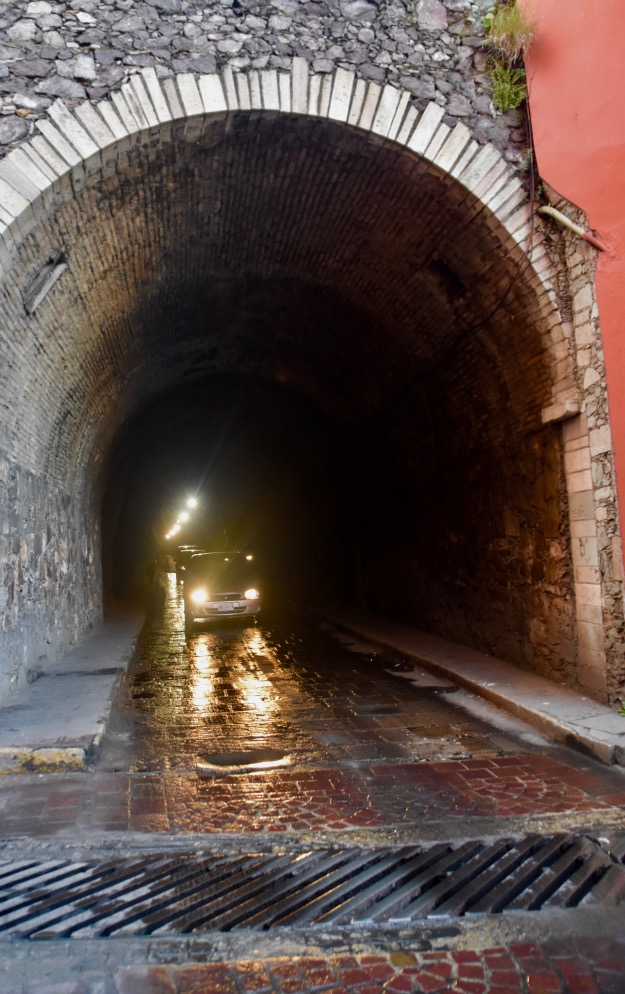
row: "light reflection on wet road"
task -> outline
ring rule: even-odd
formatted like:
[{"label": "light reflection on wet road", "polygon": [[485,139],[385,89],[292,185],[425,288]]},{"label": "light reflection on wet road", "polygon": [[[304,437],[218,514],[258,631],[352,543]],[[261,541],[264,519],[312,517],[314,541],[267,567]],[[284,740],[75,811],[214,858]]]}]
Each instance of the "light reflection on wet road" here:
[{"label": "light reflection on wet road", "polygon": [[192,770],[205,755],[280,748],[297,764],[329,766],[360,762],[425,760],[498,755],[518,750],[519,743],[458,706],[468,695],[421,690],[384,671],[403,664],[343,634],[304,618],[277,619],[261,613],[258,622],[247,625],[226,622],[185,635],[182,596],[174,574],[162,574],[158,604],[142,636],[139,655],[121,692],[99,764],[99,770],[174,771]]}]

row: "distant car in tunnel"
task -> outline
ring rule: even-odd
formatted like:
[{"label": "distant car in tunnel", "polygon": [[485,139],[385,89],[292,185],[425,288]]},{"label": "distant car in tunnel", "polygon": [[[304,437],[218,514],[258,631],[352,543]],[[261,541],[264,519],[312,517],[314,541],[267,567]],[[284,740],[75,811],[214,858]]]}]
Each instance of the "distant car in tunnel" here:
[{"label": "distant car in tunnel", "polygon": [[261,597],[259,580],[252,556],[237,552],[204,552],[193,555],[188,562],[183,576],[184,592],[185,624],[191,626],[196,623],[208,622],[229,618],[251,618],[261,611]]},{"label": "distant car in tunnel", "polygon": [[180,579],[184,577],[184,575],[193,556],[204,551],[200,546],[188,544],[179,546],[175,555],[175,567],[177,578]]}]

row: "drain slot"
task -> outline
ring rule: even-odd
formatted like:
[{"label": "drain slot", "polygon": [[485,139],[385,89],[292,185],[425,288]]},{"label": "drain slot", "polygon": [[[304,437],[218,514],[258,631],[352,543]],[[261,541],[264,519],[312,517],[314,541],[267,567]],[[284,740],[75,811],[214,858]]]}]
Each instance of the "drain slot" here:
[{"label": "drain slot", "polygon": [[218,753],[212,753],[198,758],[196,764],[196,772],[201,775],[211,776],[271,769],[291,764],[291,756],[284,751],[272,748],[245,751]]},{"label": "drain slot", "polygon": [[590,838],[564,834],[470,842],[369,849],[318,850],[273,854],[156,856],[95,862],[62,860],[0,862],[0,936],[24,939],[80,938],[118,936],[169,936],[208,931],[261,930],[289,927],[403,924],[425,920],[557,907],[568,908],[600,901],[615,905],[625,901],[625,865],[613,855],[621,849],[616,839],[608,852]]}]

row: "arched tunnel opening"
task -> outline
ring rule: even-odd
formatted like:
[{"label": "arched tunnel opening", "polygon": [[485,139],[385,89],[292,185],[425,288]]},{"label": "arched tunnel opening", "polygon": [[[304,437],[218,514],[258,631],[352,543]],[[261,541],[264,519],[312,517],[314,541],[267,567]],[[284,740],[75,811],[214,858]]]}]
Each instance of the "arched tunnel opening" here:
[{"label": "arched tunnel opening", "polygon": [[[29,450],[21,465],[43,467],[41,500],[49,520],[63,521],[74,560],[73,616],[96,615],[103,586],[116,597],[138,587],[161,508],[188,487],[197,487],[231,542],[257,544],[277,583],[309,596],[327,582],[327,593],[557,677],[575,655],[574,610],[563,461],[558,427],[543,425],[540,411],[551,402],[554,371],[539,284],[526,255],[482,202],[448,173],[397,144],[332,121],[289,114],[241,113],[208,117],[197,127],[128,149],[97,187],[85,187],[27,240],[22,255],[31,267],[63,250],[69,266],[44,305],[30,318],[15,306],[15,327],[35,343],[27,385],[12,415]],[[54,573],[48,588],[63,589],[64,578]],[[204,541],[217,541],[207,523]]]},{"label": "arched tunnel opening", "polygon": [[[178,545],[191,544],[207,550],[242,550],[254,555],[265,584],[262,597],[266,606],[301,602],[319,605],[335,601],[357,603],[358,516],[351,453],[333,425],[306,400],[283,386],[230,376],[197,380],[162,393],[127,426],[115,452],[115,466],[103,500],[103,566],[106,594],[115,599],[149,597],[155,568],[171,567]],[[166,536],[190,497],[198,503],[179,533],[167,540]]]}]

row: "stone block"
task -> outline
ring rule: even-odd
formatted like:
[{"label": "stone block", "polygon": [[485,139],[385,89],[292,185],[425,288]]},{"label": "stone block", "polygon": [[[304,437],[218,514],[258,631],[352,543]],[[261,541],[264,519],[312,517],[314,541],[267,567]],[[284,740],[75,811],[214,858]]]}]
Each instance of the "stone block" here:
[{"label": "stone block", "polygon": [[260,75],[262,96],[263,100],[263,107],[268,110],[280,110],[280,98],[278,80],[278,73],[274,70],[264,70]]},{"label": "stone block", "polygon": [[598,626],[602,626],[603,622],[603,611],[601,605],[591,604],[577,603],[577,609],[576,613],[578,622],[586,622]]},{"label": "stone block", "polygon": [[493,167],[501,161],[501,154],[492,145],[484,145],[475,158],[459,177],[461,183],[472,191],[490,172]]},{"label": "stone block", "polygon": [[623,581],[624,576],[623,565],[623,557],[622,542],[620,536],[616,535],[611,537],[612,555],[612,576],[614,580]]},{"label": "stone block", "polygon": [[72,167],[79,165],[82,161],[82,157],[78,152],[54,126],[47,120],[37,120],[36,125],[46,139],[49,145],[59,158],[63,160],[66,165]]},{"label": "stone block", "polygon": [[592,475],[590,470],[583,470],[583,471],[567,474],[567,487],[570,495],[572,494],[591,490],[593,485],[592,480]]},{"label": "stone block", "polygon": [[299,57],[294,57],[292,67],[292,109],[294,113],[300,114],[304,114],[308,113],[308,84],[309,80],[308,63],[306,59]]},{"label": "stone block", "polygon": [[92,104],[86,102],[76,107],[74,112],[77,118],[88,133],[96,145],[101,149],[106,148],[115,141],[115,136],[110,128],[101,115]]},{"label": "stone block", "polygon": [[358,125],[362,129],[370,130],[376,113],[381,94],[381,87],[376,83],[369,83],[367,89]]},{"label": "stone block", "polygon": [[565,469],[568,474],[590,469],[591,465],[590,450],[586,445],[570,451],[565,451]]},{"label": "stone block", "polygon": [[0,177],[0,202],[8,215],[15,219],[29,206],[28,199],[5,180]]},{"label": "stone block", "polygon": [[397,139],[403,124],[409,104],[410,96],[408,92],[404,91],[400,93],[400,98],[396,108],[394,117],[388,132],[388,137],[394,140]]},{"label": "stone block", "polygon": [[182,106],[187,117],[203,114],[204,110],[203,102],[195,79],[192,73],[184,73],[177,76],[177,84]]},{"label": "stone block", "polygon": [[609,423],[600,427],[591,429],[589,433],[590,451],[592,456],[603,454],[611,451],[612,445],[611,433]]},{"label": "stone block", "polygon": [[419,114],[414,107],[409,107],[406,112],[397,135],[397,141],[401,144],[407,144],[419,118]]},{"label": "stone block", "polygon": [[575,585],[575,594],[577,602],[581,604],[588,604],[601,607],[602,601],[601,589],[599,584],[580,583]]},{"label": "stone block", "polygon": [[575,398],[571,398],[564,401],[552,404],[542,410],[541,415],[543,425],[544,424],[561,422],[576,417],[579,413],[580,406],[579,401]]},{"label": "stone block", "polygon": [[224,90],[229,111],[239,109],[237,93],[234,78],[234,73],[230,67],[226,67],[222,74],[222,78]]},{"label": "stone block", "polygon": [[597,544],[597,539],[591,535],[585,535],[571,540],[571,550],[573,557],[573,564],[576,566],[599,566],[599,548]]},{"label": "stone block", "polygon": [[590,519],[580,520],[572,520],[570,523],[571,535],[574,537],[596,537],[597,533],[597,528],[595,518]]},{"label": "stone block", "polygon": [[260,72],[253,70],[248,75],[251,106],[254,109],[262,109],[263,105],[261,81]]},{"label": "stone block", "polygon": [[99,148],[74,115],[69,112],[62,100],[56,100],[48,110],[49,117],[56,123],[59,130],[77,151],[83,159],[88,157],[98,152]]},{"label": "stone block", "polygon": [[[252,109],[252,103],[248,75],[243,73],[237,73],[235,76],[235,82],[239,108],[244,111]],[[273,71],[269,71],[269,75],[273,75],[272,84],[273,93],[270,99],[273,99],[274,104],[278,104],[279,101],[277,87],[277,74]],[[267,109],[277,109],[275,106]]]},{"label": "stone block", "polygon": [[160,122],[147,91],[143,78],[140,74],[134,74],[130,79],[128,85],[128,93],[133,97],[138,108],[142,113],[147,123],[148,127],[153,128],[158,127]]},{"label": "stone block", "polygon": [[128,135],[132,136],[136,141],[136,136],[142,129],[126,99],[121,91],[117,91],[112,94],[112,101],[116,111],[121,120]]},{"label": "stone block", "polygon": [[437,129],[427,147],[423,153],[424,158],[434,161],[438,152],[448,137],[451,129],[445,123],[441,123]]},{"label": "stone block", "polygon": [[152,67],[148,67],[141,70],[141,75],[158,119],[162,124],[171,121],[171,114],[164,94],[155,71]]},{"label": "stone block", "polygon": [[355,77],[354,73],[340,68],[336,71],[328,115],[331,119],[345,122],[348,120],[350,108],[351,98],[355,81]]},{"label": "stone block", "polygon": [[291,113],[292,108],[291,101],[291,76],[284,72],[280,72],[278,75],[280,110],[285,113]]},{"label": "stone block", "polygon": [[590,284],[586,284],[576,293],[573,299],[573,306],[575,311],[579,312],[591,307],[594,301],[594,295]]},{"label": "stone block", "polygon": [[[109,102],[101,102],[98,106],[98,110],[110,130],[114,136],[120,150],[124,150],[128,145],[127,141],[129,133],[126,125],[120,116],[113,104]],[[125,144],[120,145],[124,140],[126,140]]]},{"label": "stone block", "polygon": [[392,86],[386,85],[382,90],[381,96],[373,122],[372,127],[372,131],[384,137],[388,136],[391,129],[400,100],[400,92]]},{"label": "stone block", "polygon": [[573,571],[573,576],[575,584],[582,583],[600,583],[600,575],[598,566],[582,566],[574,566]]},{"label": "stone block", "polygon": [[479,146],[477,142],[472,140],[467,147],[457,162],[451,170],[451,176],[458,178],[473,161],[478,154]]},{"label": "stone block", "polygon": [[587,435],[588,431],[587,419],[585,413],[581,412],[578,418],[567,420],[563,425],[563,438],[566,443],[570,441]]},{"label": "stone block", "polygon": [[418,154],[422,155],[430,142],[444,115],[444,109],[431,101],[426,107],[418,122],[418,123],[407,144],[410,149]]}]

